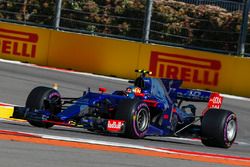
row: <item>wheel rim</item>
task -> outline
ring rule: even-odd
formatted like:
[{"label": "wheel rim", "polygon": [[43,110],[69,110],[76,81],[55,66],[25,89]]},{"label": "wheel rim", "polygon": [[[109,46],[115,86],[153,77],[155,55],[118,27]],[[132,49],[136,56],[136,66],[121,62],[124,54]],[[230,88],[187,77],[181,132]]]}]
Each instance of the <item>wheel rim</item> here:
[{"label": "wheel rim", "polygon": [[227,129],[227,139],[230,141],[234,140],[236,133],[236,124],[235,120],[231,120],[228,122]]},{"label": "wheel rim", "polygon": [[143,109],[141,109],[140,111],[139,109],[139,113],[138,111],[136,122],[138,130],[142,132],[142,131],[146,130],[146,129],[148,125],[148,119],[149,121],[147,110]]}]

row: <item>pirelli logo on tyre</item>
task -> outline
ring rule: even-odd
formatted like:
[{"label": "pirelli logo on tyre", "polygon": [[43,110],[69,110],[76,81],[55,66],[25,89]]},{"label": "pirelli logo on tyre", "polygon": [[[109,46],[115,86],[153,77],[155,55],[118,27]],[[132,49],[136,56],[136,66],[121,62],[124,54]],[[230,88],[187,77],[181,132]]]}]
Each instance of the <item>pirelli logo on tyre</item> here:
[{"label": "pirelli logo on tyre", "polygon": [[7,55],[11,55],[24,57],[35,58],[37,53],[37,46],[38,38],[38,34],[26,32],[19,31],[6,29],[0,28],[0,54]]},{"label": "pirelli logo on tyre", "polygon": [[219,82],[219,78],[221,66],[221,62],[218,60],[214,60],[203,58],[199,58],[197,57],[178,54],[170,54],[168,53],[154,52],[155,51],[151,52],[150,63],[150,71],[152,71],[152,76],[164,78],[176,79],[180,79],[186,82],[210,86],[217,86]]}]

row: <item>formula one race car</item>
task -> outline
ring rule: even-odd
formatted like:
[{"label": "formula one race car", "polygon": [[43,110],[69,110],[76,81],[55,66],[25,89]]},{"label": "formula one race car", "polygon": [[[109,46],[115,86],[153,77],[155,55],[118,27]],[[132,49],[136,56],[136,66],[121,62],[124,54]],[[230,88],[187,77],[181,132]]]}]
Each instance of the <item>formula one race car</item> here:
[{"label": "formula one race car", "polygon": [[[232,145],[236,137],[237,131],[237,121],[235,113],[220,108],[222,104],[222,98],[219,94],[201,90],[184,89],[180,88],[182,81],[162,78],[155,78],[145,77],[151,72],[143,70],[136,70],[140,75],[136,80],[132,81],[133,86],[129,86],[126,90],[119,90],[109,94],[105,93],[105,88],[100,88],[98,93],[93,92],[89,89],[88,91],[84,91],[82,97],[76,98],[70,98],[62,97],[58,91],[52,88],[44,87],[37,87],[32,90],[27,99],[25,107],[15,107],[13,117],[16,118],[26,119],[32,125],[38,127],[50,128],[54,125],[59,125],[81,127],[90,131],[101,133],[113,133],[130,138],[142,138],[146,136],[164,136],[199,137],[204,145],[208,146],[228,148]],[[196,108],[193,104],[183,105],[182,101],[199,102],[208,102],[208,104],[200,116],[196,116]]]}]

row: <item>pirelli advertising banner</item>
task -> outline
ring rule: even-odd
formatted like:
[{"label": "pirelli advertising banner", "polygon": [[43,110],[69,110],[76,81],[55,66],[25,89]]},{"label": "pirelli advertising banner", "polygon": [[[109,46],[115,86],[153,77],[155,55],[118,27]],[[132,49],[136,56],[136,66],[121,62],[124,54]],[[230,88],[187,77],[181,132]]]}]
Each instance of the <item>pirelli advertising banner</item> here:
[{"label": "pirelli advertising banner", "polygon": [[142,46],[139,58],[139,63],[138,68],[147,69],[151,70],[153,72],[152,77],[164,77],[174,79],[180,79],[184,81],[183,87],[204,89],[216,91],[243,96],[247,96],[250,97],[250,76],[247,74],[250,70],[250,59],[244,58],[235,57],[227,55],[217,54],[206,52],[183,49],[156,45],[142,45]]},{"label": "pirelli advertising banner", "polygon": [[48,48],[49,46],[50,31],[48,29],[36,28],[25,26],[0,22],[0,58],[8,59],[13,60],[17,60],[19,61],[33,63],[41,65],[46,65],[47,63]]}]

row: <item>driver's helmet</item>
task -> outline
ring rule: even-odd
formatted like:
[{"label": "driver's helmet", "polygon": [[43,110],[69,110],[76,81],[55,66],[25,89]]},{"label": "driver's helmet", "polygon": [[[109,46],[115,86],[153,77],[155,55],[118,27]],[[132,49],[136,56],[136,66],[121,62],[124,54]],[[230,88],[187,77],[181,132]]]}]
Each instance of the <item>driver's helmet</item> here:
[{"label": "driver's helmet", "polygon": [[135,97],[135,94],[137,94],[141,93],[141,88],[135,86],[131,86],[127,88],[126,91],[125,91],[128,97],[133,98]]}]

